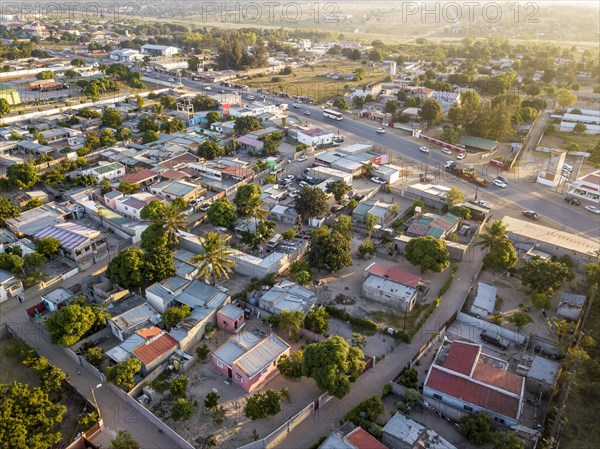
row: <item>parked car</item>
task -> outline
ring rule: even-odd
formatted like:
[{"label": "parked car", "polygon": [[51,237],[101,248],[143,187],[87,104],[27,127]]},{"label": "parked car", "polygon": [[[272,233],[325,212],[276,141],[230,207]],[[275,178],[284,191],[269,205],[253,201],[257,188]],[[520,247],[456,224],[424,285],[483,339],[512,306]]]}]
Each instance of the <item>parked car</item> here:
[{"label": "parked car", "polygon": [[208,91],[212,91],[212,87],[208,86],[207,86],[203,88],[205,89],[203,90]]},{"label": "parked car", "polygon": [[294,175],[289,175],[285,176],[284,180],[287,180],[292,181],[296,178],[295,177]]},{"label": "parked car", "polygon": [[452,154],[452,151],[450,149],[446,148],[442,148],[442,153],[447,154]]},{"label": "parked car", "polygon": [[453,161],[446,161],[445,166],[445,168],[448,168],[454,166],[456,163]]},{"label": "parked car", "polygon": [[589,206],[585,206],[585,210],[586,210],[595,214],[600,215],[600,208],[596,207],[597,206],[587,205]]},{"label": "parked car", "polygon": [[377,133],[384,134],[386,132],[385,128],[381,127],[379,128],[377,128]]},{"label": "parked car", "polygon": [[247,99],[249,100],[253,100],[256,98],[252,95],[247,95]]},{"label": "parked car", "polygon": [[303,170],[303,174],[305,175],[308,175],[310,172],[310,168],[306,168]]},{"label": "parked car", "polygon": [[576,199],[577,198],[567,196],[567,197],[564,198],[564,201],[572,205],[578,206],[581,204],[580,200]]},{"label": "parked car", "polygon": [[507,186],[509,182],[507,178],[503,176],[497,176],[497,178],[495,179],[499,180],[505,184],[507,184]]},{"label": "parked car", "polygon": [[482,200],[475,200],[477,201],[473,201],[477,204],[488,209],[490,209],[492,208],[492,204],[486,201]]},{"label": "parked car", "polygon": [[337,136],[333,137],[333,142],[336,143],[340,143],[344,142],[344,137],[342,136]]},{"label": "parked car", "polygon": [[301,156],[297,159],[298,162],[302,162],[307,160],[308,158],[307,156],[303,155]]},{"label": "parked car", "polygon": [[357,193],[357,191],[355,190],[350,190],[347,194],[347,198],[350,198],[354,197]]},{"label": "parked car", "polygon": [[305,181],[301,181],[298,183],[300,187],[306,187],[310,185]]},{"label": "parked car", "polygon": [[301,107],[301,105],[297,103],[293,103],[293,107],[297,109],[300,109]]},{"label": "parked car", "polygon": [[339,204],[335,205],[333,205],[330,210],[331,210],[332,213],[334,213],[338,212],[344,208],[344,206]]},{"label": "parked car", "polygon": [[378,177],[373,177],[372,176],[371,181],[376,183],[379,184],[386,184],[386,181]]},{"label": "parked car", "polygon": [[425,146],[423,146],[419,148],[420,151],[424,153],[430,153],[430,149],[427,147]]},{"label": "parked car", "polygon": [[508,341],[502,337],[496,334],[487,331],[483,331],[480,335],[481,340],[487,343],[491,344],[500,348],[504,350],[508,349],[509,345]]},{"label": "parked car", "polygon": [[169,83],[170,82],[174,82],[175,80],[175,79],[171,77],[172,78],[168,78]]},{"label": "parked car", "polygon": [[293,199],[295,199],[299,197],[299,193],[300,192],[297,191],[289,193],[289,197]]},{"label": "parked car", "polygon": [[498,179],[495,179],[493,182],[494,185],[501,188],[507,188],[507,184]]},{"label": "parked car", "polygon": [[466,156],[466,152],[463,152],[459,153],[456,157],[457,160],[461,160],[465,158]]},{"label": "parked car", "polygon": [[200,211],[205,212],[210,208],[211,204],[207,203],[206,204],[202,204],[199,208]]},{"label": "parked car", "polygon": [[309,116],[311,115],[311,112],[309,110],[305,110],[304,113],[304,115]]},{"label": "parked car", "polygon": [[522,212],[523,215],[533,220],[538,220],[540,217],[540,215],[536,212],[532,210],[527,210]]}]

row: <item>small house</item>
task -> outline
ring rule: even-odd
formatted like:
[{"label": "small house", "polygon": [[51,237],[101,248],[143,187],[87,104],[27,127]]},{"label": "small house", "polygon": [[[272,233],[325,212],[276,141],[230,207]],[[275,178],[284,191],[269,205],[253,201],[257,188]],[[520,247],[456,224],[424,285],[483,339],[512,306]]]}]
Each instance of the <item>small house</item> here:
[{"label": "small house", "polygon": [[218,328],[228,332],[236,332],[236,333],[244,327],[245,323],[244,311],[242,309],[231,304],[227,304],[217,312],[217,322]]},{"label": "small house", "polygon": [[477,288],[477,293],[470,310],[473,315],[484,318],[491,314],[493,314],[495,306],[497,293],[497,289],[490,285],[479,281]]},{"label": "small house", "polygon": [[42,301],[49,312],[53,312],[66,305],[69,300],[74,296],[72,292],[62,287],[60,287],[45,294],[41,297]]},{"label": "small house", "polygon": [[399,307],[401,311],[410,312],[414,306],[416,301],[419,285],[421,281],[421,277],[405,271],[395,266],[390,266],[374,262],[367,267],[364,272],[365,277],[362,286],[362,295],[367,298],[377,301],[383,302],[394,307]]}]

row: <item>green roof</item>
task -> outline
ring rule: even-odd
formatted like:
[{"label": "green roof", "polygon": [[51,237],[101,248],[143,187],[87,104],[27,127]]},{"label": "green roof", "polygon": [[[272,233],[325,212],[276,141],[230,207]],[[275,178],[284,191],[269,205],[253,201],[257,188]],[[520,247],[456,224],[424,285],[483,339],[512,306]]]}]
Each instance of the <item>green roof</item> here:
[{"label": "green roof", "polygon": [[101,175],[110,172],[114,170],[117,170],[124,167],[123,165],[117,162],[109,164],[107,164],[99,166],[93,169],[97,174]]},{"label": "green roof", "polygon": [[498,142],[492,140],[480,138],[472,136],[464,136],[459,138],[459,142],[468,147],[481,150],[490,151],[496,148]]}]

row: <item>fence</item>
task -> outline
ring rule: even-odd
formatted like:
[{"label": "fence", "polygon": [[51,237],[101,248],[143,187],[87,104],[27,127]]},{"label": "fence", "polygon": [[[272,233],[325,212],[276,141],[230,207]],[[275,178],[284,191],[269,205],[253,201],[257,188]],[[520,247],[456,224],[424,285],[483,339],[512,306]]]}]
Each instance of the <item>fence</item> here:
[{"label": "fence", "polygon": [[510,170],[510,168],[512,164],[506,164],[498,160],[492,159],[489,162],[490,165],[498,167],[503,169],[504,170]]},{"label": "fence", "polygon": [[333,398],[329,394],[325,393],[316,400],[312,402],[305,407],[266,437],[243,446],[237,449],[268,449],[276,445],[287,436],[287,434],[291,431],[305,419],[309,416],[313,414]]},{"label": "fence", "polygon": [[459,146],[450,144],[434,138],[424,135],[418,132],[416,137],[423,139],[429,142],[451,150],[452,151],[459,153],[464,153],[465,149]]}]

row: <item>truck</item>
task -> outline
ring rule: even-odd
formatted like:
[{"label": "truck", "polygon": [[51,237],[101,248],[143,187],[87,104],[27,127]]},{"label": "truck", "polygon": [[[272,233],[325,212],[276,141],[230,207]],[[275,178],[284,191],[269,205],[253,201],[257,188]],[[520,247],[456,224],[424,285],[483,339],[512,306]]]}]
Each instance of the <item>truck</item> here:
[{"label": "truck", "polygon": [[446,164],[445,169],[448,172],[460,178],[477,185],[481,187],[485,187],[488,186],[489,182],[476,173],[475,168],[469,167],[462,167],[454,163],[455,164]]},{"label": "truck", "polygon": [[28,87],[31,90],[44,91],[61,90],[69,87],[67,84],[52,80],[41,80],[30,83]]}]

